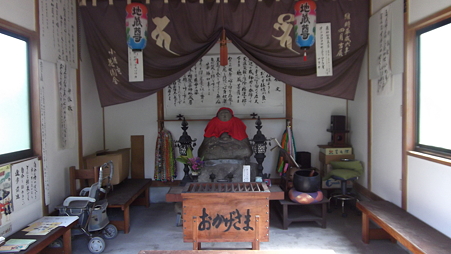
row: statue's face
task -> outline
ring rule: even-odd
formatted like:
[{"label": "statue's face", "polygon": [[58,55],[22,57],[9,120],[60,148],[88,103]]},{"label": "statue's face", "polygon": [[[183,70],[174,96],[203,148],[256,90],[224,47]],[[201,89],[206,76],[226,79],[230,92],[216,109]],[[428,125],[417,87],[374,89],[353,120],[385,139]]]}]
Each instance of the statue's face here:
[{"label": "statue's face", "polygon": [[225,122],[229,121],[232,117],[232,115],[229,110],[225,109],[224,109],[220,111],[219,111],[217,115],[220,120],[224,122]]}]

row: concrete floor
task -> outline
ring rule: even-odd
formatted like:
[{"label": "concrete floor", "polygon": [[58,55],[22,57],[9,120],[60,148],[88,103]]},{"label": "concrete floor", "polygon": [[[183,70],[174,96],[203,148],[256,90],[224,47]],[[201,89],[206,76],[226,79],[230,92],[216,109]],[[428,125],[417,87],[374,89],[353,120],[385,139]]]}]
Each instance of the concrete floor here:
[{"label": "concrete floor", "polygon": [[[373,240],[368,244],[364,244],[361,240],[361,217],[356,210],[347,210],[348,217],[342,218],[340,209],[335,209],[327,215],[327,227],[323,229],[315,222],[295,222],[289,225],[288,230],[283,230],[281,220],[274,208],[275,203],[271,203],[269,242],[260,242],[260,250],[297,250],[301,253],[319,253],[323,250],[333,250],[336,254],[358,253],[373,254],[408,253],[401,245],[392,243],[388,240]],[[141,250],[192,250],[192,243],[184,243],[182,227],[176,227],[176,214],[174,210],[174,203],[152,203],[149,208],[138,206],[131,207],[131,226],[129,234],[125,234],[121,230],[116,238],[106,241],[106,250],[102,253],[137,253]],[[91,253],[87,249],[88,237],[83,235],[73,237],[73,254]],[[201,247],[218,249],[237,248],[251,248],[251,243],[203,243]],[[119,216],[113,212],[109,217]]]}]

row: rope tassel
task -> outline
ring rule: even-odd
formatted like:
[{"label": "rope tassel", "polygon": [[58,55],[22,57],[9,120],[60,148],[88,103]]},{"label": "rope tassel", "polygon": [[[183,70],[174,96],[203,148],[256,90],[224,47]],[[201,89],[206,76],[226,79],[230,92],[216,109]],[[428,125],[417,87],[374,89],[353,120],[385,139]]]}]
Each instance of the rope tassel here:
[{"label": "rope tassel", "polygon": [[225,29],[223,29],[221,38],[220,43],[220,64],[221,66],[225,66],[228,65],[228,54],[227,41]]}]

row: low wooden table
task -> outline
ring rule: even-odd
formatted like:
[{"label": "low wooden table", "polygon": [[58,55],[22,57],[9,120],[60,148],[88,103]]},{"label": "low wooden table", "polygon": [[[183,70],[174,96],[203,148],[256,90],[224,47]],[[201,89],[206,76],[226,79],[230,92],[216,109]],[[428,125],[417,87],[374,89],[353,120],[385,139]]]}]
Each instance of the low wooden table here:
[{"label": "low wooden table", "polygon": [[149,189],[151,185],[152,181],[151,179],[126,179],[118,185],[113,185],[113,190],[107,196],[108,204],[108,208],[120,208],[123,212],[123,221],[116,220],[114,221],[110,221],[110,223],[116,226],[118,230],[123,230],[125,234],[129,233],[130,227],[130,222],[129,207],[131,204],[136,205],[144,205],[148,208],[150,204],[149,195]]},{"label": "low wooden table", "polygon": [[19,254],[26,253],[38,253],[45,249],[49,245],[62,236],[63,238],[63,249],[65,254],[69,254],[72,253],[71,232],[72,227],[78,223],[78,219],[69,225],[65,227],[61,226],[54,229],[45,235],[26,235],[28,232],[20,230],[6,238],[5,242],[10,239],[34,239],[37,241],[29,245],[28,249],[18,252],[14,252]]},{"label": "low wooden table", "polygon": [[[324,197],[321,201],[315,203],[307,204],[303,204],[294,202],[286,199],[282,200],[278,200],[279,205],[276,209],[282,220],[283,224],[283,229],[287,229],[289,225],[293,222],[314,221],[318,223],[322,228],[326,228],[326,217],[327,205],[329,202],[328,198]],[[295,206],[300,208],[295,215],[294,213],[289,214],[288,209],[289,206]]]}]

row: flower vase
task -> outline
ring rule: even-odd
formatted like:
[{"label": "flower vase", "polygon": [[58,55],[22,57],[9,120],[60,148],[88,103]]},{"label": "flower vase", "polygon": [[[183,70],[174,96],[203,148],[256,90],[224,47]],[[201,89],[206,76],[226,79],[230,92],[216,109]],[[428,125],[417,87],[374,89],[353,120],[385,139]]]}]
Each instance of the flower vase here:
[{"label": "flower vase", "polygon": [[191,177],[193,181],[194,182],[198,182],[198,177],[199,173],[197,172],[193,172],[191,173]]}]

